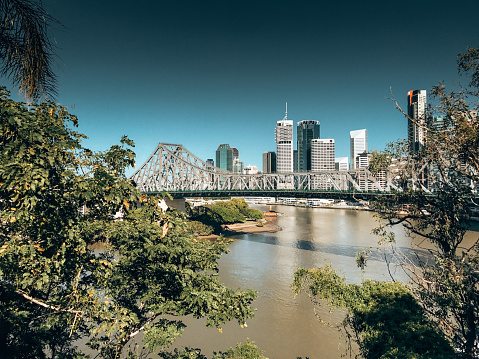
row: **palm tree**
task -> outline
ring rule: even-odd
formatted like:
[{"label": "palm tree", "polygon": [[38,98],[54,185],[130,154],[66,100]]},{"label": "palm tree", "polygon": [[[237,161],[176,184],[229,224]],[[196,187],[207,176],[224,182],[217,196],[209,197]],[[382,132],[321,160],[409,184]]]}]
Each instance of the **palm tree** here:
[{"label": "palm tree", "polygon": [[34,101],[49,97],[53,99],[56,94],[56,77],[52,70],[53,46],[47,36],[47,30],[52,23],[60,24],[47,13],[40,2],[32,0],[0,0],[0,73],[11,80],[15,86],[19,86],[19,91],[24,94],[27,100]]}]

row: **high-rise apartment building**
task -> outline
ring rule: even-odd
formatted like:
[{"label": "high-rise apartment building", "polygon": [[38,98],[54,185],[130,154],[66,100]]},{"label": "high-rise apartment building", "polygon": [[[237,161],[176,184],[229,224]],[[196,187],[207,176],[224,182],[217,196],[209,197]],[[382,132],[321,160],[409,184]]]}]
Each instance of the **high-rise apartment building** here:
[{"label": "high-rise apartment building", "polygon": [[320,139],[320,126],[319,121],[311,120],[305,120],[299,122],[297,126],[297,166],[299,172],[306,172],[311,170],[311,139]]},{"label": "high-rise apartment building", "polygon": [[287,103],[286,106],[286,112],[284,117],[282,121],[277,121],[275,132],[275,137],[277,149],[276,154],[276,166],[277,172],[293,172],[293,121],[287,119]]},{"label": "high-rise apartment building", "polygon": [[335,139],[312,139],[311,142],[311,172],[324,171],[335,171]]},{"label": "high-rise apartment building", "polygon": [[233,170],[233,152],[229,144],[221,144],[218,148],[216,152],[216,167],[217,167],[224,170],[231,171]]},{"label": "high-rise apartment building", "polygon": [[350,131],[350,156],[351,160],[350,165],[351,169],[356,169],[356,159],[360,153],[367,152],[368,147],[367,146],[367,129],[362,129],[360,130]]},{"label": "high-rise apartment building", "polygon": [[407,113],[410,118],[408,121],[408,145],[409,153],[412,154],[416,153],[424,147],[426,139],[427,131],[426,127],[427,125],[426,116],[427,118],[426,107],[427,103],[426,90],[416,90],[412,91],[408,91],[407,98]]},{"label": "high-rise apartment building", "polygon": [[276,152],[264,152],[263,155],[263,173],[276,173]]},{"label": "high-rise apartment building", "polygon": [[212,159],[207,159],[206,162],[207,164],[213,167],[214,167],[214,160]]}]

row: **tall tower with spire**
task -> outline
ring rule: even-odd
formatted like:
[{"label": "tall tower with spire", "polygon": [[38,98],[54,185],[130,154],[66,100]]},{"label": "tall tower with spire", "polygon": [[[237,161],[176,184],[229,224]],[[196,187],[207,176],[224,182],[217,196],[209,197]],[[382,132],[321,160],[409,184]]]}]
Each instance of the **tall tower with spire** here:
[{"label": "tall tower with spire", "polygon": [[276,170],[283,173],[288,172],[293,172],[293,121],[287,119],[287,101],[286,104],[286,111],[283,120],[277,121],[275,132],[275,137],[277,149],[276,154]]}]

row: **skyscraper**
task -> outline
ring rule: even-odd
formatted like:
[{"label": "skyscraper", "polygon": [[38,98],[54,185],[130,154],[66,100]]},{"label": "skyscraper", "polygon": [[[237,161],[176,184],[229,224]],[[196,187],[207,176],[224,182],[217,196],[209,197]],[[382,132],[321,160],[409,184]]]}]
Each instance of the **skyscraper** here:
[{"label": "skyscraper", "polygon": [[407,98],[408,102],[407,109],[407,114],[412,119],[408,119],[408,145],[409,153],[412,154],[416,153],[422,149],[425,144],[427,131],[426,128],[426,105],[427,101],[426,94],[426,90],[416,90],[412,91],[408,91]]},{"label": "skyscraper", "polygon": [[360,130],[350,131],[350,156],[351,160],[350,164],[352,170],[357,168],[356,163],[356,159],[360,153],[367,152],[367,129],[362,129]]},{"label": "skyscraper", "polygon": [[275,137],[277,148],[277,158],[276,156],[277,162],[276,166],[277,172],[293,172],[293,120],[287,120],[287,102],[286,105],[286,112],[284,117],[282,121],[277,121],[275,132]]},{"label": "skyscraper", "polygon": [[335,139],[312,139],[311,142],[311,172],[324,171],[335,171]]},{"label": "skyscraper", "polygon": [[276,171],[276,152],[264,152],[263,155],[263,173],[275,173]]},{"label": "skyscraper", "polygon": [[310,120],[305,120],[299,122],[297,126],[297,148],[298,154],[297,158],[298,164],[298,172],[306,172],[311,170],[311,139],[320,139],[320,125],[318,121]]},{"label": "skyscraper", "polygon": [[216,152],[216,167],[217,167],[224,170],[232,171],[233,169],[233,152],[229,144],[221,144],[218,148]]}]

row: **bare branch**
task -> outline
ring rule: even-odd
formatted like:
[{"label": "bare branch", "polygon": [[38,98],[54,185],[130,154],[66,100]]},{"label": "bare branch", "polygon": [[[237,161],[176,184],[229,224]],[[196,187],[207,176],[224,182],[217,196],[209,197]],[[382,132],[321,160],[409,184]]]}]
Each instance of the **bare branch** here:
[{"label": "bare branch", "polygon": [[55,311],[56,312],[65,312],[78,314],[82,314],[85,312],[78,310],[68,309],[64,309],[59,306],[52,306],[32,297],[25,292],[21,290],[17,289],[15,292],[31,302],[41,306]]}]

